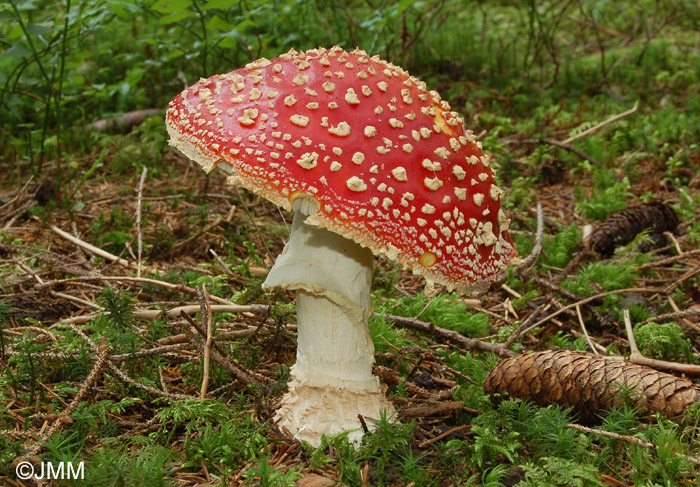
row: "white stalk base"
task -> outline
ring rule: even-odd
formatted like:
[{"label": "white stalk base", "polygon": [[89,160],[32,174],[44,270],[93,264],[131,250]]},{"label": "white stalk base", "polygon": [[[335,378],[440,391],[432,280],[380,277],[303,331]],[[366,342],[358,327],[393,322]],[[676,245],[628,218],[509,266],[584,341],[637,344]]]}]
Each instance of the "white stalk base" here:
[{"label": "white stalk base", "polygon": [[372,375],[371,368],[374,361],[374,349],[367,325],[370,309],[370,290],[373,262],[372,252],[328,230],[311,227],[304,223],[305,216],[300,212],[296,212],[289,241],[264,283],[264,288],[277,287],[297,290],[297,312],[298,334],[297,363],[292,367],[288,393],[283,398],[275,417],[280,427],[284,427],[297,438],[316,446],[320,445],[322,435],[334,435],[350,429],[349,440],[357,447],[363,435],[358,415],[368,418],[379,418],[383,410],[389,416],[395,411],[382,392],[378,378]]}]

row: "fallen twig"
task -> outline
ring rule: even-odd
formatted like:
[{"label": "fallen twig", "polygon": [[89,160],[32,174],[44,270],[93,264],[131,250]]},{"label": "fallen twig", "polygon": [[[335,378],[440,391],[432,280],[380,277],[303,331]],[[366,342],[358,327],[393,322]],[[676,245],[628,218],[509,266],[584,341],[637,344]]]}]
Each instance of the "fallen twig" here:
[{"label": "fallen twig", "polygon": [[660,292],[664,294],[672,292],[678,285],[696,275],[700,273],[700,265],[697,265],[696,267],[688,271],[681,276],[677,279],[676,279],[669,285]]},{"label": "fallen twig", "polygon": [[[259,386],[261,381],[269,384],[273,381],[266,377],[248,370],[243,366],[232,361],[212,349],[209,356],[217,363],[224,368],[235,378],[247,387]],[[188,324],[192,326],[201,336],[206,337],[204,330],[185,313],[181,312],[181,317],[186,320]],[[193,340],[193,342],[199,351],[203,354],[204,345]],[[212,347],[222,353],[226,353],[213,341]]]},{"label": "fallen twig", "polygon": [[[172,399],[191,399],[191,396],[183,394],[161,391],[152,387],[141,383],[131,378],[123,372],[114,364],[108,360],[107,360],[106,364],[110,371],[123,381],[128,384],[154,395],[165,397]],[[97,349],[94,341],[75,325],[70,325],[70,328],[87,343],[94,349]]]},{"label": "fallen twig", "polygon": [[142,204],[143,188],[147,171],[147,167],[144,166],[139,183],[138,189],[136,215],[137,235],[137,277],[141,278],[142,260],[142,240],[141,217]]},{"label": "fallen twig", "polygon": [[514,269],[515,275],[520,275],[530,268],[537,260],[542,250],[543,235],[544,227],[544,218],[543,211],[540,201],[537,204],[537,226],[533,248],[529,255]]},{"label": "fallen twig", "polygon": [[[87,392],[104,368],[110,351],[110,348],[104,336],[100,341],[97,347],[98,352],[96,360],[92,368],[80,387],[73,399],[50,426],[41,436],[43,440],[53,437],[60,428],[69,421],[69,417],[73,413],[85,396]],[[28,456],[34,456],[38,454],[42,447],[42,443],[37,443],[25,454]]]},{"label": "fallen twig", "polygon": [[[384,366],[374,366],[374,372],[381,381],[389,385],[398,385],[401,381],[397,371]],[[434,395],[427,390],[419,386],[412,382],[408,378],[401,383],[405,386],[407,391],[411,394],[424,399],[430,398]]]},{"label": "fallen twig", "polygon": [[636,101],[633,107],[626,111],[619,114],[615,115],[596,125],[584,131],[573,136],[568,138],[561,142],[563,144],[568,144],[575,140],[586,136],[592,134],[596,132],[605,126],[623,118],[632,114],[636,112],[638,108],[639,103],[640,102]]},{"label": "fallen twig", "polygon": [[596,347],[588,333],[586,328],[585,323],[581,314],[580,307],[578,304],[575,308],[577,317],[585,338],[588,344],[592,351],[596,355],[600,355]]},{"label": "fallen twig", "polygon": [[[134,310],[132,316],[136,318],[151,320],[156,319],[164,315],[171,318],[180,316],[180,312],[184,311],[188,314],[198,313],[201,307],[197,305],[187,305],[165,310]],[[212,312],[233,313],[252,313],[259,314],[266,313],[269,308],[265,305],[210,305]],[[74,324],[81,324],[87,322],[100,315],[100,313],[93,313],[75,317],[67,318],[57,321],[52,327],[59,325]]]},{"label": "fallen twig", "polygon": [[200,300],[202,319],[206,330],[205,341],[203,348],[203,374],[202,383],[200,391],[200,398],[205,398],[208,386],[209,379],[210,353],[212,344],[213,324],[213,315],[209,299],[209,295],[204,284],[201,289],[202,291],[202,297]]},{"label": "fallen twig", "polygon": [[604,168],[603,164],[598,161],[591,156],[580,150],[572,146],[565,142],[560,142],[552,139],[546,138],[542,138],[540,139],[526,139],[521,142],[526,143],[542,143],[558,147],[562,149],[572,153],[600,168]]},{"label": "fallen twig", "polygon": [[215,251],[214,249],[209,249],[209,251],[216,260],[223,272],[230,277],[236,277],[236,275],[232,272],[228,266]]},{"label": "fallen twig", "polygon": [[13,205],[21,196],[29,185],[33,180],[35,176],[31,175],[25,183],[20,189],[17,194],[6,203],[1,206],[0,207],[0,212],[6,208]]},{"label": "fallen twig", "polygon": [[410,418],[432,416],[458,410],[463,410],[471,414],[481,414],[481,412],[464,406],[464,401],[452,401],[450,402],[443,402],[438,404],[407,409],[403,411],[403,417]]},{"label": "fallen twig", "polygon": [[432,323],[404,317],[392,315],[378,315],[395,323],[400,326],[432,334],[437,335],[468,350],[477,350],[491,352],[503,357],[513,357],[515,354],[507,348],[505,344],[501,343],[493,343],[470,338],[466,337],[458,332],[439,327]]},{"label": "fallen twig", "polygon": [[112,254],[79,239],[51,224],[49,228],[57,234],[84,249],[107,260],[117,263],[125,267],[132,267],[132,264],[126,260]]},{"label": "fallen twig", "polygon": [[700,377],[700,366],[692,364],[686,364],[648,358],[641,354],[637,346],[630,319],[629,310],[623,309],[623,317],[630,350],[629,362],[634,364],[646,366],[658,370],[664,370],[684,374],[688,376]]},{"label": "fallen twig", "polygon": [[528,330],[530,325],[542,312],[546,312],[552,305],[548,305],[544,308],[536,308],[510,335],[507,339],[504,344],[505,347],[508,347],[519,338],[523,334],[524,330]]},{"label": "fallen twig", "polygon": [[[193,288],[180,284],[175,284],[154,279],[123,276],[89,276],[85,277],[79,277],[62,279],[58,280],[46,281],[42,284],[37,284],[36,287],[41,288],[71,283],[95,281],[108,281],[144,284],[150,284],[160,286],[169,289],[182,292],[196,296],[198,292]],[[235,303],[214,295],[210,299],[224,305],[236,306]]]},{"label": "fallen twig", "polygon": [[[658,447],[652,443],[634,436],[626,435],[621,435],[616,433],[598,429],[591,428],[576,424],[567,424],[567,428],[574,429],[586,433],[593,434],[622,441],[654,450],[655,452]],[[700,459],[674,452],[674,456],[688,461],[696,465],[700,465]]]},{"label": "fallen twig", "polygon": [[624,289],[621,289],[605,292],[582,299],[576,302],[563,307],[540,320],[521,332],[522,335],[538,327],[562,313],[572,309],[578,306],[583,305],[601,298],[612,295],[637,292],[635,293],[658,293],[663,292],[656,288],[628,288]]},{"label": "fallen twig", "polygon": [[436,442],[441,440],[446,437],[463,430],[470,429],[472,425],[465,424],[461,424],[463,425],[456,426],[428,440],[422,442],[417,446],[420,448],[425,448],[431,445]]}]

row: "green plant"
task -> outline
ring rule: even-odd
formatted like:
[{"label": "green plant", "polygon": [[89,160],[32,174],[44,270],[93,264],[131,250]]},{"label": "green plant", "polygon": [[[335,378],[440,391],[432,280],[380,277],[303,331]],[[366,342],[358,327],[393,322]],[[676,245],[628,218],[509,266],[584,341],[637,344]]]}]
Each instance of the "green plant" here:
[{"label": "green plant", "polygon": [[256,466],[247,470],[244,474],[244,478],[248,479],[248,484],[263,487],[293,487],[301,476],[297,468],[284,472],[271,466],[269,456],[262,456],[259,460]]},{"label": "green plant", "polygon": [[407,450],[413,431],[413,424],[409,423],[401,423],[397,419],[388,417],[386,411],[382,411],[381,417],[377,419],[369,419],[374,429],[371,434],[368,434],[363,437],[362,447],[360,452],[363,457],[372,459],[375,463],[374,474],[378,485],[385,485],[387,469],[395,463],[396,455]]},{"label": "green plant", "polygon": [[619,181],[614,172],[603,170],[593,170],[594,186],[589,197],[586,197],[583,190],[578,186],[576,190],[576,196],[578,201],[576,207],[586,218],[596,220],[602,220],[606,218],[616,211],[621,210],[627,207],[627,201],[632,195],[630,192],[630,183],[627,177]]},{"label": "green plant", "polygon": [[634,327],[634,333],[640,352],[647,357],[673,361],[693,361],[692,347],[690,341],[684,334],[680,326],[675,323],[670,322],[668,323],[657,323],[639,324]]},{"label": "green plant", "polygon": [[404,331],[392,326],[382,317],[378,316],[374,316],[369,319],[369,330],[375,349],[380,352],[388,351],[392,348],[389,344],[400,347],[410,346],[411,342],[406,336]]},{"label": "green plant", "polygon": [[546,236],[543,242],[543,261],[547,265],[559,268],[564,268],[568,263],[578,249],[581,243],[581,232],[576,224],[572,224],[552,237]]},{"label": "green plant", "polygon": [[11,303],[3,299],[0,299],[0,356],[5,356],[5,340],[3,330],[9,322],[9,315],[14,309]]},{"label": "green plant", "polygon": [[84,403],[73,413],[72,418],[75,422],[74,431],[79,431],[85,435],[91,429],[96,429],[100,426],[107,425],[112,420],[108,419],[108,414],[122,414],[130,407],[142,401],[141,399],[126,397],[117,402],[110,400],[105,400],[97,402],[93,404]]},{"label": "green plant", "polygon": [[524,480],[517,485],[523,487],[548,487],[554,485],[564,485],[574,487],[596,487],[605,485],[598,475],[598,472],[595,466],[590,464],[583,464],[569,459],[556,457],[541,457],[538,462],[528,462],[522,465],[525,476]]},{"label": "green plant", "polygon": [[[98,485],[113,487],[136,485],[147,487],[171,487],[176,485],[176,481],[172,478],[175,471],[175,463],[179,457],[176,452],[154,443],[152,439],[144,437],[135,437],[126,442],[115,439],[108,441],[94,452],[85,467],[85,478]],[[76,481],[75,486],[80,484]]]},{"label": "green plant", "polygon": [[233,418],[234,414],[226,405],[218,401],[211,399],[185,399],[176,401],[168,398],[160,398],[156,400],[156,404],[165,404],[157,412],[155,418],[161,425],[161,433],[168,431],[172,433],[172,429],[166,426],[171,422],[173,430],[184,425],[187,432],[191,432],[195,429],[207,424],[220,424]]},{"label": "green plant", "polygon": [[490,320],[487,314],[471,312],[466,303],[455,294],[439,294],[426,301],[425,295],[421,293],[416,296],[406,297],[388,301],[381,306],[380,313],[385,309],[387,313],[410,317],[419,316],[423,320],[432,322],[439,326],[456,331],[471,337],[477,337],[486,335],[490,326]]}]

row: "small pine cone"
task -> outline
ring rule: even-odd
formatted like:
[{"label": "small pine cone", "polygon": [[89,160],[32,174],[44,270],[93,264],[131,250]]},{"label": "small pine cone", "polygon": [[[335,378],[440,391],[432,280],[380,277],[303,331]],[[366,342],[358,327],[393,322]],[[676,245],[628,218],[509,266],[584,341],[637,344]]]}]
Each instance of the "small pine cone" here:
[{"label": "small pine cone", "polygon": [[679,223],[678,217],[672,208],[661,202],[650,202],[622,210],[614,213],[600,224],[593,232],[590,237],[588,243],[591,249],[603,255],[609,256],[613,254],[615,248],[633,241],[636,235],[647,229],[651,229],[653,234],[660,234],[666,231],[674,232],[677,228]]},{"label": "small pine cone", "polygon": [[690,381],[646,367],[606,357],[599,357],[577,351],[564,350],[560,351],[548,351],[521,355],[504,360],[497,364],[484,381],[484,391],[489,394],[506,392],[512,397],[532,400],[542,407],[553,403],[573,407],[583,421],[592,422],[606,410],[619,403],[621,387],[626,387],[633,391],[632,398],[636,400],[643,414],[663,413],[668,419],[684,414],[688,406],[700,400],[700,389]]}]

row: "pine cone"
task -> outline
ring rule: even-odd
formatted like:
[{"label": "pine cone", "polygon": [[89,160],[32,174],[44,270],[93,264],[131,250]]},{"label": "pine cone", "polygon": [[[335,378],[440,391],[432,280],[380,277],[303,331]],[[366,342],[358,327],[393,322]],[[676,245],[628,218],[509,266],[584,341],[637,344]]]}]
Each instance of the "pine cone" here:
[{"label": "pine cone", "polygon": [[624,245],[632,241],[641,232],[650,228],[653,234],[660,234],[666,231],[674,232],[677,228],[679,221],[675,212],[672,208],[661,202],[650,202],[613,213],[594,230],[589,239],[589,248],[603,255],[608,256],[612,254],[617,246]]},{"label": "pine cone", "polygon": [[484,381],[484,391],[488,394],[508,392],[513,397],[532,400],[541,406],[557,403],[566,406],[572,406],[582,421],[595,421],[598,416],[620,402],[621,386],[633,391],[632,398],[636,399],[643,415],[660,412],[669,418],[684,414],[688,406],[700,400],[700,389],[690,381],[646,367],[632,364],[606,357],[599,357],[577,351],[564,350],[560,351],[548,351],[521,355],[504,360],[497,364]]}]

